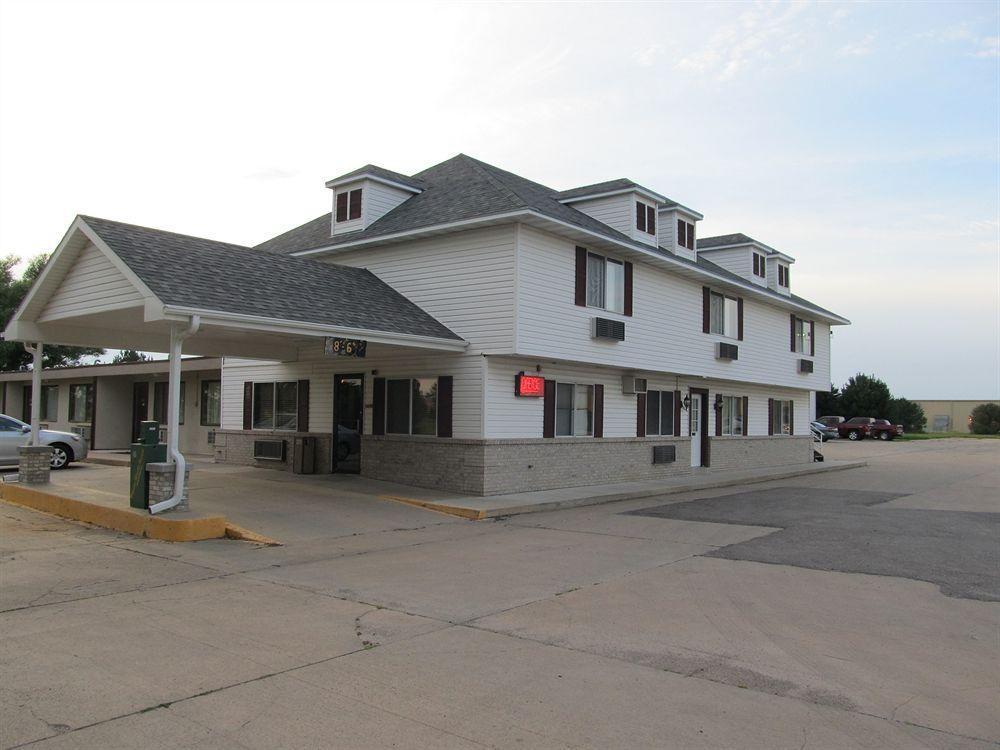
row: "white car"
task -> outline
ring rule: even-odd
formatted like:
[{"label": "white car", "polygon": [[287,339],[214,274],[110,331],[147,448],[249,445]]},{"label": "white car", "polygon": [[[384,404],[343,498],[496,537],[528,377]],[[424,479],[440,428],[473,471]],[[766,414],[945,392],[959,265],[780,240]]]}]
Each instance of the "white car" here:
[{"label": "white car", "polygon": [[[40,444],[52,446],[51,469],[63,469],[72,462],[85,459],[88,451],[87,443],[79,436],[72,433],[44,429],[39,432]],[[6,415],[0,415],[0,466],[17,466],[19,459],[18,448],[30,442],[31,426]]]}]

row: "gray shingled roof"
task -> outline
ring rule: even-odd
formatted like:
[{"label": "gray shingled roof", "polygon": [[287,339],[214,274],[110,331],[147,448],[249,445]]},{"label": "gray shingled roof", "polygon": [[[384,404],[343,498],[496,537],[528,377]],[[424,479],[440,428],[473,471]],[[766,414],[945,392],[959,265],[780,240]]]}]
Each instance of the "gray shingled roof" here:
[{"label": "gray shingled roof", "polygon": [[625,178],[620,178],[561,191],[557,195],[558,198],[563,200],[578,197],[641,187],[632,180]]},{"label": "gray shingled roof", "polygon": [[462,340],[453,332],[366,269],[330,264],[314,260],[270,254],[242,246],[86,216],[80,216],[164,304],[354,329]]},{"label": "gray shingled roof", "polygon": [[425,184],[421,180],[371,164],[367,165],[335,178],[328,182],[338,181],[366,174],[368,174],[401,184],[419,190],[424,190]]},{"label": "gray shingled roof", "polygon": [[742,233],[736,233],[697,239],[696,243],[699,250],[732,245],[748,244],[753,243],[761,244],[752,238]]}]

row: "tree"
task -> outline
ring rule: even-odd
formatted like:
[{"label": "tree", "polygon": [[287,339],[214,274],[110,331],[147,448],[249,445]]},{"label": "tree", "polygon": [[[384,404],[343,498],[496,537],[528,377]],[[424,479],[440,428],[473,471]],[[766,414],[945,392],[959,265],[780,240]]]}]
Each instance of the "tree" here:
[{"label": "tree", "polygon": [[122,349],[112,359],[112,364],[117,364],[139,362],[151,361],[152,357],[136,350],[128,349]]},{"label": "tree", "polygon": [[[0,259],[0,316],[4,328],[13,316],[35,280],[44,268],[47,256],[43,254],[30,260],[20,279],[15,279],[13,269],[21,261],[15,255]],[[98,348],[45,345],[43,355],[43,367],[59,367],[79,364],[84,357],[101,355],[105,350]],[[32,358],[24,349],[22,343],[2,341],[0,345],[0,370],[23,370],[28,368]]]},{"label": "tree", "polygon": [[841,393],[837,387],[831,386],[830,391],[817,391],[816,398],[816,412],[815,419],[824,416],[840,416],[841,404]]},{"label": "tree", "polygon": [[921,405],[902,397],[895,397],[890,400],[886,418],[894,424],[901,424],[907,433],[923,432],[926,425],[926,417]]},{"label": "tree", "polygon": [[848,380],[841,393],[841,406],[844,416],[848,418],[857,417],[867,417],[884,418],[889,412],[889,407],[891,396],[890,390],[885,382],[873,376],[859,373]]},{"label": "tree", "polygon": [[1000,434],[1000,404],[992,403],[984,403],[977,406],[972,410],[970,430],[975,434]]}]

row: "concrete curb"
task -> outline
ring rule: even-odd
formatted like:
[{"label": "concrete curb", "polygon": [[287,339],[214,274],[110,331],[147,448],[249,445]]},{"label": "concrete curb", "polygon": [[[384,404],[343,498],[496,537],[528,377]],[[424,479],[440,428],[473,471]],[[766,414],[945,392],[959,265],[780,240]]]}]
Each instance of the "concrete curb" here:
[{"label": "concrete curb", "polygon": [[833,464],[815,464],[805,467],[786,470],[759,476],[725,477],[616,493],[602,494],[537,503],[482,509],[465,507],[395,496],[382,496],[383,498],[473,520],[502,517],[608,503],[711,489],[759,483],[869,466],[867,459]]},{"label": "concrete curb", "polygon": [[63,517],[138,536],[165,541],[182,542],[221,538],[226,537],[227,525],[224,516],[211,516],[189,519],[173,519],[141,513],[130,509],[111,507],[65,497],[15,484],[5,484],[0,487],[0,499],[6,502]]}]

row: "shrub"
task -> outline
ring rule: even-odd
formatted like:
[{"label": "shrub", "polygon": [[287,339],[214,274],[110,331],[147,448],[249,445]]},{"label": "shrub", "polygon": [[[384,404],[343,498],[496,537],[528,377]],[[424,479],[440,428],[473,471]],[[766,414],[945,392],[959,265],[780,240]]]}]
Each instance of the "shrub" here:
[{"label": "shrub", "polygon": [[907,433],[918,433],[924,431],[926,424],[926,417],[921,405],[902,397],[897,397],[890,400],[886,418],[894,424],[901,424]]},{"label": "shrub", "polygon": [[979,405],[974,408],[971,414],[971,421],[970,430],[975,434],[986,434],[991,435],[1000,434],[1000,404],[990,403],[985,403]]}]

